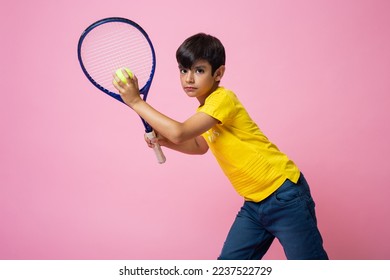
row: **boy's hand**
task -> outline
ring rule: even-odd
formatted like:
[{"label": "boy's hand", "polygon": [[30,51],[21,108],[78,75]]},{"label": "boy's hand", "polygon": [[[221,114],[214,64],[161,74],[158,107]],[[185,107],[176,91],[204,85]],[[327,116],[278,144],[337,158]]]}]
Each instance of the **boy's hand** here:
[{"label": "boy's hand", "polygon": [[154,131],[156,135],[156,137],[152,139],[152,140],[147,137],[146,132],[144,135],[145,142],[146,142],[149,148],[154,148],[155,144],[159,144],[161,146],[165,146],[169,140],[167,139],[156,131]]},{"label": "boy's hand", "polygon": [[155,142],[156,144],[158,140],[157,137],[153,139],[149,139],[147,136],[147,134],[144,134],[144,137],[145,141],[147,144],[149,148],[154,148]]},{"label": "boy's hand", "polygon": [[160,141],[162,136],[156,133],[156,132],[155,130],[156,137],[152,139],[149,139],[146,133],[144,135],[145,142],[146,142],[149,148],[154,148],[155,144],[160,144]]},{"label": "boy's hand", "polygon": [[128,106],[133,107],[137,102],[142,101],[142,99],[140,95],[138,83],[138,80],[136,76],[130,77],[127,72],[123,69],[121,70],[123,74],[123,75],[126,79],[126,82],[123,82],[116,74],[116,73],[113,74],[113,78],[114,78],[112,82],[114,86],[118,91],[119,94],[123,100]]}]

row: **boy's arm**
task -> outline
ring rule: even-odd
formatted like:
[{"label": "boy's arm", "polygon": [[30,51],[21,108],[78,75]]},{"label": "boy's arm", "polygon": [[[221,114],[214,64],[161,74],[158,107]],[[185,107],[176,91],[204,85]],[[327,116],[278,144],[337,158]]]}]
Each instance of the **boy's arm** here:
[{"label": "boy's arm", "polygon": [[207,143],[202,136],[198,136],[192,139],[183,142],[179,144],[175,144],[170,141],[161,135],[159,134],[157,138],[155,138],[152,143],[145,135],[145,139],[148,144],[148,146],[152,148],[154,147],[153,143],[157,143],[160,145],[176,151],[178,151],[186,154],[199,155],[204,154],[208,151],[208,147],[209,148]]},{"label": "boy's arm", "polygon": [[204,149],[207,144],[204,139],[198,137],[219,122],[219,121],[204,113],[198,112],[184,122],[179,122],[174,120],[159,112],[147,103],[140,97],[138,87],[138,82],[136,77],[131,78],[127,77],[127,84],[123,83],[120,79],[114,76],[115,79],[113,83],[124,101],[131,108],[165,138],[169,141],[165,143],[159,143],[169,148],[182,151],[191,151],[196,147]]}]

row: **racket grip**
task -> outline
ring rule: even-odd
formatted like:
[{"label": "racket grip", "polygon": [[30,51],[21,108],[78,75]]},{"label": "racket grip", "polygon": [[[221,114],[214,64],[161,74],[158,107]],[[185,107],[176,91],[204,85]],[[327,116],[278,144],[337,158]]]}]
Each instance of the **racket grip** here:
[{"label": "racket grip", "polygon": [[[160,145],[156,143],[154,145],[153,151],[154,150],[158,163],[162,164],[163,163],[166,161],[166,158],[162,150]],[[156,135],[154,131],[152,130],[151,132],[147,132],[146,135],[148,139],[152,140],[156,138]]]}]

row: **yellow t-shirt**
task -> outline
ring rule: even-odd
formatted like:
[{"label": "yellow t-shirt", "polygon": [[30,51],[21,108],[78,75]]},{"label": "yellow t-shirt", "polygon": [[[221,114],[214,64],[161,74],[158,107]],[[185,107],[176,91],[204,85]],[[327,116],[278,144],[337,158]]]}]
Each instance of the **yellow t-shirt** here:
[{"label": "yellow t-shirt", "polygon": [[282,185],[285,180],[288,179],[295,183],[298,181],[300,174],[298,167],[283,153],[272,143],[268,139],[261,131],[254,121],[250,117],[247,112],[234,93],[220,86],[216,91],[209,95],[205,101],[205,104],[197,109],[197,112],[202,112],[207,114],[218,120],[219,123],[202,135],[208,143],[210,149],[216,158],[219,164],[237,192],[248,201],[258,202],[266,198]]}]

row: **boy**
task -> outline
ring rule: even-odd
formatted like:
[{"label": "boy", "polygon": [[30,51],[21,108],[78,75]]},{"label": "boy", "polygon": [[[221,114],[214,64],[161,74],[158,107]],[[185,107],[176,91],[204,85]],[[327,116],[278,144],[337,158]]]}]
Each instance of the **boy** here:
[{"label": "boy", "polygon": [[115,74],[113,84],[127,105],[143,118],[154,128],[158,135],[154,143],[148,142],[150,148],[157,142],[162,146],[188,154],[204,154],[210,148],[224,172],[235,189],[245,200],[230,230],[218,259],[262,259],[276,236],[284,249],[287,259],[329,259],[322,245],[322,239],[317,226],[313,200],[311,196],[308,184],[296,165],[272,143],[266,137],[252,120],[233,92],[219,85],[225,71],[225,51],[223,45],[216,37],[200,33],[186,39],[178,49],[176,55],[179,66],[181,84],[188,97],[195,97],[200,104],[195,114],[182,123],[169,118],[156,110],[140,98],[137,77],[130,78],[124,70],[123,72],[128,82],[122,82]]}]

